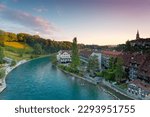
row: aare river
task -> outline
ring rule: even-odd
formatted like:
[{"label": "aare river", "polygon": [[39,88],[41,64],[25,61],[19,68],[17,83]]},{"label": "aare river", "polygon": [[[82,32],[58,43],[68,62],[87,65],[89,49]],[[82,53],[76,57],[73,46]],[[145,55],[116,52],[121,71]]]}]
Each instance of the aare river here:
[{"label": "aare river", "polygon": [[66,74],[55,67],[51,64],[50,57],[46,57],[44,58],[36,59],[19,66],[7,75],[6,79],[7,87],[0,95],[0,99],[3,100],[110,100],[115,99],[114,97],[107,93],[102,89],[97,87],[97,86],[91,84],[78,78],[75,78],[67,74]]}]

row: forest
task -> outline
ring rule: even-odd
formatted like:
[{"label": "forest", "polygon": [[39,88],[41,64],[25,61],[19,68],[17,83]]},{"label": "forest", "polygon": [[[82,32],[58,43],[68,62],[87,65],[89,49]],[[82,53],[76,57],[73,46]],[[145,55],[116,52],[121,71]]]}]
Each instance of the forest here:
[{"label": "forest", "polygon": [[[65,50],[71,49],[72,43],[73,42],[65,41],[57,41],[49,39],[45,39],[41,37],[38,35],[33,35],[25,33],[20,33],[16,34],[11,32],[6,32],[2,30],[0,30],[0,44],[1,46],[5,46],[5,43],[8,42],[17,42],[24,43],[28,45],[34,49],[35,51],[35,55],[36,53],[41,54],[43,54],[54,53],[62,49]],[[87,48],[92,49],[101,49],[101,46],[97,45],[92,45],[78,44],[78,48],[81,49]],[[38,47],[38,51],[40,48],[40,52],[36,52],[36,51]]]}]

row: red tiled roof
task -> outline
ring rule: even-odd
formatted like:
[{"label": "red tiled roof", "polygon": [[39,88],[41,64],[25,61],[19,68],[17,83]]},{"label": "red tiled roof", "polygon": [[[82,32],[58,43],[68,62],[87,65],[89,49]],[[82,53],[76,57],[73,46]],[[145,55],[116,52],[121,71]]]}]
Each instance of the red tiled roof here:
[{"label": "red tiled roof", "polygon": [[142,74],[148,77],[150,77],[150,58],[149,54],[146,58],[146,59],[142,65],[141,65],[139,73],[141,76]]},{"label": "red tiled roof", "polygon": [[100,52],[103,54],[109,56],[115,57],[119,56],[122,52],[112,51],[108,51],[104,50]]},{"label": "red tiled roof", "polygon": [[94,51],[88,50],[81,50],[80,52],[80,56],[87,58],[91,57],[90,56],[93,52]]},{"label": "red tiled roof", "polygon": [[123,59],[124,66],[129,67],[130,67],[130,63],[134,63],[138,65],[137,68],[138,66],[138,75],[142,76],[143,78],[143,75],[150,78],[150,55],[146,55],[139,53],[131,53],[133,54],[129,53],[124,53],[119,56]]},{"label": "red tiled roof", "polygon": [[123,59],[124,65],[129,67],[130,65],[130,63],[134,63],[139,65],[139,67],[143,64],[146,58],[146,56],[142,54],[138,53],[131,53],[133,54],[129,53],[123,53],[119,56]]},{"label": "red tiled roof", "polygon": [[128,67],[130,64],[130,62],[132,55],[133,54],[127,53],[123,53],[118,57],[121,57],[123,61],[125,67],[126,65]]}]

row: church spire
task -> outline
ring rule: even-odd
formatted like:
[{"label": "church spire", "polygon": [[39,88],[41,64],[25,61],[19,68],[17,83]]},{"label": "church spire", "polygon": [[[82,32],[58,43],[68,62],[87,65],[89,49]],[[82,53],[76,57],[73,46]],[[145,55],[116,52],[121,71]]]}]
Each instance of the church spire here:
[{"label": "church spire", "polygon": [[139,31],[137,29],[136,39],[140,39]]}]

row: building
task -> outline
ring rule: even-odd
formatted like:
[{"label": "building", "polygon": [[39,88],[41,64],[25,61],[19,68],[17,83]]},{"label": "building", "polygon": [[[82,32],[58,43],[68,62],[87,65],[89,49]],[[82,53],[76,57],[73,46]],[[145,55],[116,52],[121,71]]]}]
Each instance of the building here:
[{"label": "building", "polygon": [[71,61],[71,51],[69,50],[60,50],[57,55],[57,61],[63,63],[70,63]]},{"label": "building", "polygon": [[145,56],[142,54],[136,53],[132,55],[130,60],[129,67],[129,78],[132,79],[137,79],[139,74],[140,69],[143,64],[145,60]]},{"label": "building", "polygon": [[139,79],[141,79],[149,83],[150,83],[150,56],[148,55],[147,55],[143,63],[140,68],[140,69],[138,73]]},{"label": "building", "polygon": [[136,39],[130,41],[130,45],[133,47],[138,46],[148,48],[150,47],[150,38],[140,38],[139,30],[138,32],[137,30]]},{"label": "building", "polygon": [[119,56],[122,52],[113,51],[109,51],[105,50],[106,51],[101,51],[102,57],[102,67],[105,69],[109,68],[110,58],[113,57],[114,58],[119,57]]},{"label": "building", "polygon": [[125,71],[127,74],[130,80],[139,79],[144,80],[146,82],[150,83],[150,55],[146,55],[139,53],[122,53],[120,56],[123,60],[124,67]]},{"label": "building", "polygon": [[131,81],[128,85],[128,87],[127,92],[132,95],[136,96],[138,98],[142,99],[146,99],[150,98],[150,84],[148,84],[138,79]]},{"label": "building", "polygon": [[93,52],[93,51],[85,49],[84,50],[80,50],[80,58],[81,58],[88,61],[88,60]]},{"label": "building", "polygon": [[95,50],[81,50],[80,53],[80,58],[84,60],[88,61],[91,56],[97,56],[98,61],[99,65],[99,69],[101,69],[102,57],[101,51]]}]

